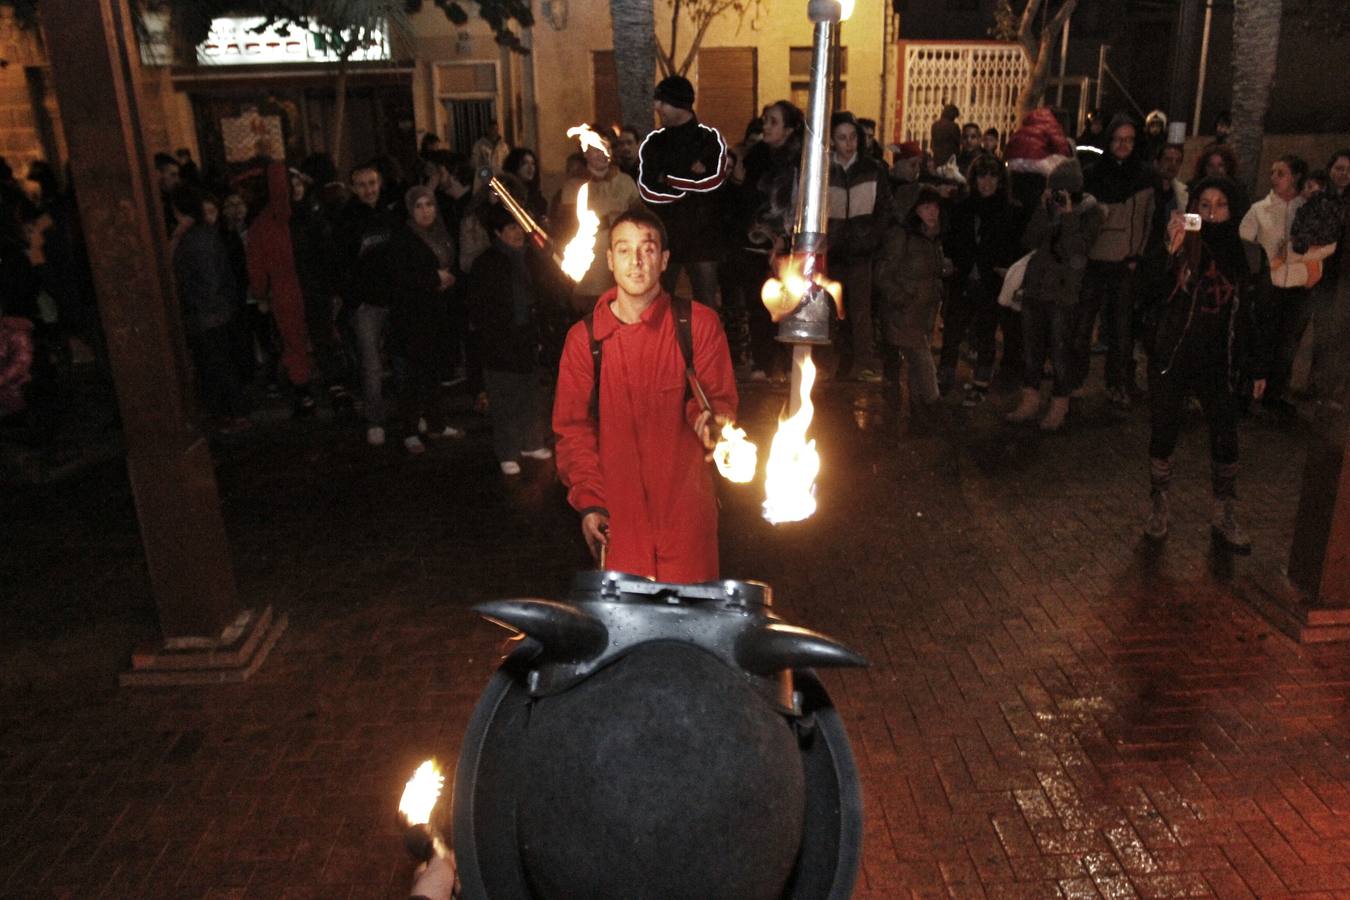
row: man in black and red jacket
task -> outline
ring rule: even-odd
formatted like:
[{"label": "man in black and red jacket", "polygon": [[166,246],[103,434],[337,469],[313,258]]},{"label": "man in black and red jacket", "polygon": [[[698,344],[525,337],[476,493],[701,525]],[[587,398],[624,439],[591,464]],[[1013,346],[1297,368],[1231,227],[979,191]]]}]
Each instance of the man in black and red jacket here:
[{"label": "man in black and red jacket", "polygon": [[669,237],[670,262],[662,281],[666,290],[673,294],[682,268],[687,272],[695,299],[715,308],[719,307],[717,268],[725,238],[715,223],[722,221],[714,193],[727,179],[730,166],[726,143],[716,128],[699,123],[693,109],[695,93],[688,79],[671,75],[656,86],[653,106],[663,126],[649,134],[640,147],[638,187],[641,197],[663,221]]}]

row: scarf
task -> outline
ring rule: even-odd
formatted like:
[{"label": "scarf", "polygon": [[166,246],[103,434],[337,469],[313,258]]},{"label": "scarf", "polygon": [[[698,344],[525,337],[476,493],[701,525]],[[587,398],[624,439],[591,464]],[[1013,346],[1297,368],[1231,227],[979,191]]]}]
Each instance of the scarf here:
[{"label": "scarf", "polygon": [[436,200],[433,190],[424,186],[414,186],[405,193],[405,202],[409,215],[408,223],[411,230],[424,242],[437,258],[439,269],[451,269],[454,256],[454,244],[438,211],[435,219],[430,227],[425,229],[417,225],[411,215],[416,204],[420,199],[429,198],[435,206]]}]

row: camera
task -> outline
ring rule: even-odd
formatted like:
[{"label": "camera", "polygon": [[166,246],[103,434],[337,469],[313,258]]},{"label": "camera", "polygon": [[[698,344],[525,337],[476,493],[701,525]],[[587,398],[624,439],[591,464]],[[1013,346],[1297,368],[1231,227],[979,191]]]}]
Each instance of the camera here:
[{"label": "camera", "polygon": [[1202,228],[1202,221],[1200,215],[1193,213],[1186,213],[1184,216],[1184,230],[1187,232],[1199,232]]}]

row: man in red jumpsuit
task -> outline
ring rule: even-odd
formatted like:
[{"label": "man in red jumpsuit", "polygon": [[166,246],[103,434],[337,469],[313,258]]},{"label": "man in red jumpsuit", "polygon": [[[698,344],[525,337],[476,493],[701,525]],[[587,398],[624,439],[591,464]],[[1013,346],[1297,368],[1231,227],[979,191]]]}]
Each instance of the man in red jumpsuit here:
[{"label": "man in red jumpsuit", "polygon": [[738,399],[727,341],[716,311],[698,302],[690,305],[694,370],[712,406],[712,415],[703,412],[686,390],[685,366],[670,298],[659,282],[670,256],[661,220],[645,210],[632,210],[615,219],[606,256],[617,285],[599,298],[592,316],[592,333],[602,349],[597,421],[591,407],[595,367],[586,322],[579,322],[569,330],[563,351],[553,414],[558,469],[571,505],[582,514],[582,532],[594,556],[607,546],[606,568],[679,584],[718,579],[717,499],[705,453],[715,445],[715,432],[736,414]]}]

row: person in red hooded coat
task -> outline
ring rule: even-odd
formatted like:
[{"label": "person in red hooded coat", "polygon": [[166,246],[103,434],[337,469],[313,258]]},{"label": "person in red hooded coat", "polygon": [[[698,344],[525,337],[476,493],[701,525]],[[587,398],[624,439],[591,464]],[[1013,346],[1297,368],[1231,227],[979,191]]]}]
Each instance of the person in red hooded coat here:
[{"label": "person in red hooded coat", "polygon": [[304,299],[296,266],[290,227],[292,206],[290,177],[284,162],[275,160],[268,163],[266,171],[268,194],[267,204],[249,228],[247,246],[247,261],[250,291],[256,298],[268,301],[282,341],[282,365],[296,393],[295,412],[297,416],[311,415],[317,408],[309,386],[311,375]]},{"label": "person in red hooded coat", "polygon": [[[704,454],[714,446],[714,430],[735,416],[738,399],[727,340],[717,313],[701,303],[690,303],[694,370],[713,408],[706,414],[687,393],[685,369],[671,298],[659,283],[669,259],[662,222],[646,210],[632,210],[619,216],[612,227],[607,259],[617,283],[596,302],[590,323],[577,322],[568,333],[562,354],[553,414],[558,472],[568,491],[569,503],[582,514],[582,533],[596,558],[607,547],[605,568],[672,582],[691,583],[718,579],[717,505],[712,475]],[[591,333],[601,348],[600,385],[594,395],[595,363],[591,350]]]}]

